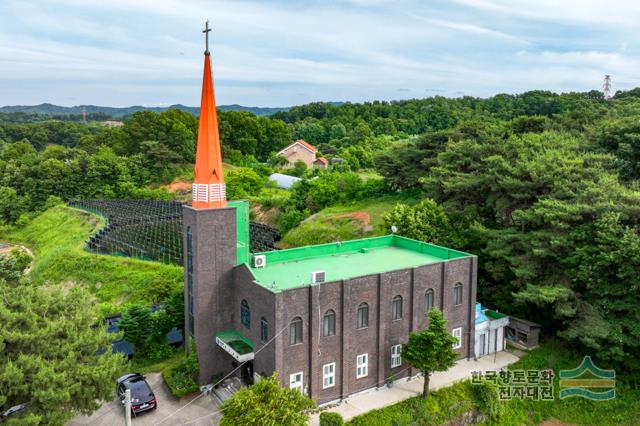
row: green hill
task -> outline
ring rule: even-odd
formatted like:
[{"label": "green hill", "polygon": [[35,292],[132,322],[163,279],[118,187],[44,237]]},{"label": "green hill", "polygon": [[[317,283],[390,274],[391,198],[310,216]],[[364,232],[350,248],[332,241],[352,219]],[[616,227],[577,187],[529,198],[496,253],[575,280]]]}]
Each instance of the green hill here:
[{"label": "green hill", "polygon": [[344,206],[334,206],[326,208],[304,220],[301,224],[287,233],[279,244],[284,248],[295,247],[307,245],[318,244],[384,235],[390,233],[388,229],[383,229],[383,215],[393,209],[396,204],[400,202],[411,204],[417,203],[417,199],[390,195],[373,199],[367,199]]},{"label": "green hill", "polygon": [[[0,113],[14,113],[18,112],[51,116],[68,115],[80,115],[84,110],[87,114],[98,113],[103,113],[115,118],[120,118],[141,111],[151,111],[159,113],[171,109],[179,109],[194,115],[199,115],[199,108],[176,104],[165,107],[152,107],[140,106],[118,107],[110,107],[91,105],[81,105],[69,107],[61,106],[47,103],[36,105],[22,105],[4,106],[0,107]],[[216,107],[221,111],[247,111],[260,116],[268,116],[277,112],[287,111],[290,108],[284,107],[249,107],[236,104],[230,105],[223,105]]]},{"label": "green hill", "polygon": [[30,247],[35,255],[35,265],[30,275],[34,282],[43,284],[47,282],[62,282],[71,285],[84,285],[94,293],[100,305],[102,313],[106,315],[120,312],[123,306],[132,303],[150,304],[161,302],[170,291],[183,285],[183,269],[178,266],[121,257],[89,253],[84,250],[84,242],[98,229],[103,225],[102,219],[89,213],[60,205],[43,212],[22,228],[11,230],[0,234],[0,240],[22,243]]}]

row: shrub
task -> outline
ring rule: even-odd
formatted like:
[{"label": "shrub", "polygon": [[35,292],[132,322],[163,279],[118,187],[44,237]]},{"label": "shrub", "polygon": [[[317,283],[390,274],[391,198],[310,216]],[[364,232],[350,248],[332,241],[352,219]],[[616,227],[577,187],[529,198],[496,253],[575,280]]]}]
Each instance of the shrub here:
[{"label": "shrub", "polygon": [[320,415],[320,426],[342,426],[344,423],[342,416],[338,413],[332,412],[322,412]]},{"label": "shrub", "polygon": [[300,224],[305,217],[309,215],[308,211],[303,212],[293,209],[289,209],[278,217],[277,221],[279,234],[283,235]]},{"label": "shrub", "polygon": [[473,386],[474,396],[478,404],[479,410],[487,415],[491,418],[498,418],[502,411],[503,407],[500,401],[498,387],[494,384],[486,381],[484,382]]},{"label": "shrub", "polygon": [[172,394],[178,398],[199,391],[199,387],[195,380],[195,378],[199,372],[198,362],[195,353],[195,348],[192,347],[191,353],[183,360],[175,366],[167,369],[163,373],[163,377]]}]

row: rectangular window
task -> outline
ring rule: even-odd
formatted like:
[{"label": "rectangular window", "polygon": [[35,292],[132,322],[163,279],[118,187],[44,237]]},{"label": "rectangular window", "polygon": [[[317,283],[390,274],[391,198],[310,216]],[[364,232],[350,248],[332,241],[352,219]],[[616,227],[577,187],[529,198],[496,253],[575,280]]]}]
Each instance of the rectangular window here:
[{"label": "rectangular window", "polygon": [[368,374],[368,354],[362,354],[357,356],[357,365],[356,378],[362,378],[367,376]]},{"label": "rectangular window", "polygon": [[457,338],[457,344],[456,342],[453,346],[454,350],[462,347],[462,328],[456,328],[452,330],[452,333],[453,337]]},{"label": "rectangular window", "polygon": [[290,375],[290,387],[291,389],[295,389],[302,393],[304,393],[303,382],[303,372],[299,372]]},{"label": "rectangular window", "polygon": [[188,311],[188,330],[190,335],[194,335],[195,324],[194,315],[194,300],[193,289],[194,285],[193,256],[193,243],[191,227],[187,227],[187,279],[188,283],[187,287]]},{"label": "rectangular window", "polygon": [[391,348],[391,368],[395,368],[401,366],[402,362],[401,357],[402,345],[398,344],[399,345],[393,345]]},{"label": "rectangular window", "polygon": [[403,307],[402,305],[403,301],[401,296],[397,296],[393,299],[392,304],[392,320],[397,320],[402,319],[403,311],[402,313]]},{"label": "rectangular window", "polygon": [[268,341],[268,321],[264,318],[262,318],[261,321],[261,340],[264,344],[265,343]]},{"label": "rectangular window", "polygon": [[434,304],[434,294],[433,290],[429,290],[426,292],[425,299],[425,312],[428,312],[433,308]]},{"label": "rectangular window", "polygon": [[293,321],[290,326],[290,344],[293,345],[297,344],[302,343],[302,320],[298,318]]},{"label": "rectangular window", "polygon": [[334,386],[335,384],[335,363],[331,363],[323,365],[323,389],[326,389]]},{"label": "rectangular window", "polygon": [[357,328],[360,329],[368,327],[368,315],[369,311],[368,306],[365,302],[359,306],[357,313]]},{"label": "rectangular window", "polygon": [[454,304],[457,305],[461,305],[462,303],[462,295],[463,289],[462,284],[458,283],[454,288]]},{"label": "rectangular window", "polygon": [[332,311],[331,311],[326,314],[325,315],[323,319],[323,336],[330,336],[335,335],[335,323],[336,317],[334,312]]}]

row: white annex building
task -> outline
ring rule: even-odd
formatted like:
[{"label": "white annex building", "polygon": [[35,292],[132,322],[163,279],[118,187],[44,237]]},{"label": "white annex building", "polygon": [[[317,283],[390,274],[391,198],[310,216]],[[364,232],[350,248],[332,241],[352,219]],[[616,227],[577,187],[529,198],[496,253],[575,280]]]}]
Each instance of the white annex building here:
[{"label": "white annex building", "polygon": [[475,326],[475,357],[478,358],[490,354],[501,351],[505,349],[505,328],[509,323],[509,316],[489,309],[483,308],[480,303],[476,303]]}]

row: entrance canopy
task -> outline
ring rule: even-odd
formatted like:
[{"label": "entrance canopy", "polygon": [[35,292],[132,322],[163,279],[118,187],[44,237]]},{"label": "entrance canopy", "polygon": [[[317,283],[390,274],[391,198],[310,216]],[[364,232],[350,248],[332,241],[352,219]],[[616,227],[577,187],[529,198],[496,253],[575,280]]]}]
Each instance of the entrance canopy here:
[{"label": "entrance canopy", "polygon": [[216,344],[223,349],[239,362],[243,362],[253,360],[254,358],[253,346],[249,340],[244,337],[236,330],[228,330],[216,334]]}]

